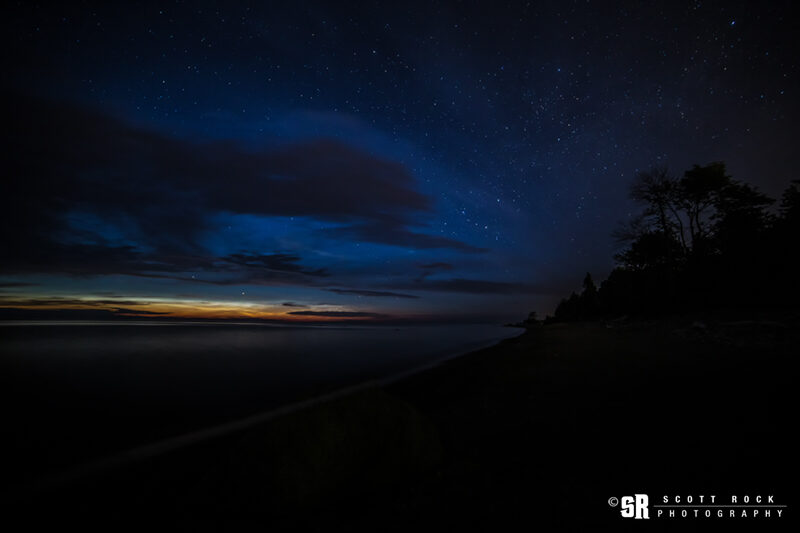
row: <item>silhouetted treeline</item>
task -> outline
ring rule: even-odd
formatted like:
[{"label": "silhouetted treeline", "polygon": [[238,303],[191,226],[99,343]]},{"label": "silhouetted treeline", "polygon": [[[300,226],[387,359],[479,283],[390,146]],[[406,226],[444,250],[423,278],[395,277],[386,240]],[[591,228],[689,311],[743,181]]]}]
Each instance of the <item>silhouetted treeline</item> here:
[{"label": "silhouetted treeline", "polygon": [[678,179],[661,168],[639,174],[630,189],[631,198],[643,206],[641,213],[617,232],[617,237],[628,246],[615,257],[618,265],[597,290],[589,274],[584,279],[582,292],[561,301],[555,312],[557,320],[577,320],[628,314],[657,314],[718,307],[796,307],[800,293],[798,289],[799,256],[797,236],[800,222],[800,181],[796,179],[784,193],[776,210],[775,201],[748,184],[737,181],[727,175],[724,163],[716,162],[705,166],[695,166]]}]

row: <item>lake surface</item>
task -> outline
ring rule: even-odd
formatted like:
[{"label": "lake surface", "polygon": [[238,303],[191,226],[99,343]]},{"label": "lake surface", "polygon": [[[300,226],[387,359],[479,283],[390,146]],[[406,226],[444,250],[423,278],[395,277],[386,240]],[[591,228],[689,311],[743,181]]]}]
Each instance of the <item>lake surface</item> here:
[{"label": "lake surface", "polygon": [[8,429],[18,450],[4,460],[11,479],[24,479],[124,449],[236,419],[367,380],[390,376],[460,353],[464,353],[521,333],[519,329],[477,325],[394,327],[292,327],[246,324],[214,324],[141,322],[121,323],[52,323],[0,325],[0,381],[9,398],[5,406]]}]

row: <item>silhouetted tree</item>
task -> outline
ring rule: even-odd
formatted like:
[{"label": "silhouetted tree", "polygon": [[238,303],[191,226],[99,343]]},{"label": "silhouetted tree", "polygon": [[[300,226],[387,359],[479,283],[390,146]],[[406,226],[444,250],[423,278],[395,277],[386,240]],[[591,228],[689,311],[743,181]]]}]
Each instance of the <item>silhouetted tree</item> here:
[{"label": "silhouetted tree", "polygon": [[681,259],[683,250],[679,242],[669,235],[659,232],[649,232],[641,235],[633,241],[628,249],[616,255],[615,259],[625,267],[632,270],[643,270],[673,266]]},{"label": "silhouetted tree", "polygon": [[786,227],[794,229],[800,228],[800,180],[794,180],[783,194],[780,207],[780,213],[781,221]]},{"label": "silhouetted tree", "polygon": [[675,237],[680,239],[683,249],[687,247],[684,237],[683,221],[678,212],[680,208],[680,186],[678,181],[669,175],[668,171],[665,166],[638,173],[630,189],[630,198],[646,206],[640,218],[633,223],[640,228],[639,235],[634,235],[634,239],[646,233],[657,232],[669,237]]},{"label": "silhouetted tree", "polygon": [[723,190],[731,183],[730,178],[726,173],[725,165],[721,162],[715,162],[703,167],[694,164],[692,169],[685,172],[684,176],[679,183],[678,200],[688,222],[689,234],[693,254],[700,254],[707,251],[705,247],[709,239],[710,221]]},{"label": "silhouetted tree", "polygon": [[774,290],[782,295],[778,300],[800,302],[800,286],[797,282],[797,273],[800,269],[800,258],[796,252],[798,237],[800,233],[800,180],[794,180],[788,188],[783,192],[779,210],[779,216],[774,223],[774,230],[771,241],[771,267],[775,274]]},{"label": "silhouetted tree", "polygon": [[598,291],[592,279],[591,275],[588,271],[583,281],[583,291],[580,297],[580,313],[582,318],[594,318],[598,316],[600,312],[600,307]]},{"label": "silhouetted tree", "polygon": [[[634,243],[638,240],[645,240],[637,247],[641,249],[629,256],[619,255],[623,263],[631,259],[640,264],[643,253],[649,262],[655,259],[658,264],[679,262],[683,258],[702,256],[714,253],[713,236],[716,230],[713,223],[728,215],[752,215],[771,202],[751,187],[735,182],[727,175],[724,163],[715,162],[705,166],[696,165],[680,179],[672,177],[665,168],[658,168],[638,174],[631,186],[630,197],[644,206],[642,214],[631,221],[626,229],[616,234]],[[680,246],[680,250],[675,250],[675,242]],[[663,249],[658,252],[659,244]]]},{"label": "silhouetted tree", "polygon": [[599,294],[590,274],[591,273],[587,273],[583,282],[583,290],[580,295],[573,292],[568,299],[562,299],[555,311],[555,318],[562,321],[582,320],[595,318],[601,314]]},{"label": "silhouetted tree", "polygon": [[556,319],[564,321],[571,321],[579,319],[579,296],[573,292],[568,299],[562,299],[556,309],[554,314]]},{"label": "silhouetted tree", "polygon": [[731,182],[719,193],[715,206],[716,210],[714,217],[714,238],[717,249],[720,253],[734,253],[738,255],[754,251],[757,241],[771,227],[771,217],[765,209],[775,202],[747,184]]},{"label": "silhouetted tree", "polygon": [[731,179],[722,161],[703,166],[695,165],[679,179],[672,176],[664,167],[637,174],[630,190],[630,197],[642,205],[642,211],[614,234],[628,246],[614,257],[619,264],[597,290],[589,273],[584,279],[582,292],[561,301],[555,313],[555,320],[579,320],[604,315],[665,313],[685,309],[729,305],[797,305],[800,300],[800,285],[796,283],[796,272],[800,270],[800,263],[794,250],[800,228],[800,180],[795,180],[784,193],[777,213],[769,211],[774,201],[750,185]]}]

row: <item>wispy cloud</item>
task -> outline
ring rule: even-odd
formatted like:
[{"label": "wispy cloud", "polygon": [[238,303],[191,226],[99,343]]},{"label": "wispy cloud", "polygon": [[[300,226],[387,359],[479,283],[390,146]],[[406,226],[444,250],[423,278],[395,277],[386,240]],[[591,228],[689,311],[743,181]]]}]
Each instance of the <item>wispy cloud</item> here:
[{"label": "wispy cloud", "polygon": [[378,313],[366,312],[344,311],[296,311],[288,313],[290,315],[315,317],[338,318],[388,318],[388,315]]},{"label": "wispy cloud", "polygon": [[448,292],[452,293],[509,295],[518,294],[548,294],[550,290],[534,284],[517,282],[504,282],[474,279],[454,278],[455,279],[431,280],[418,280],[410,283],[393,285],[399,289],[409,289],[423,291]]},{"label": "wispy cloud", "polygon": [[[182,273],[197,271],[235,273],[263,284],[272,282],[308,284],[311,278],[331,275],[325,267],[301,267],[298,256],[284,252],[265,253],[247,250],[220,258],[205,247],[203,237],[220,229],[213,226],[216,214],[245,214],[270,217],[306,217],[339,225],[319,232],[330,239],[387,244],[415,249],[445,248],[470,253],[483,251],[465,242],[417,231],[419,216],[433,212],[433,199],[418,191],[416,182],[405,166],[335,140],[320,139],[256,151],[227,142],[197,143],[132,126],[102,113],[70,105],[40,101],[15,94],[3,94],[3,105],[14,108],[4,139],[12,185],[4,190],[5,207],[0,213],[0,238],[8,259],[0,263],[0,274],[61,273],[72,275],[128,274],[199,281]],[[226,283],[207,276],[203,281]]]},{"label": "wispy cloud", "polygon": [[329,288],[325,291],[346,295],[355,295],[369,297],[390,297],[394,298],[417,299],[419,298],[419,296],[401,293],[384,291],[365,290],[359,289],[349,289]]}]

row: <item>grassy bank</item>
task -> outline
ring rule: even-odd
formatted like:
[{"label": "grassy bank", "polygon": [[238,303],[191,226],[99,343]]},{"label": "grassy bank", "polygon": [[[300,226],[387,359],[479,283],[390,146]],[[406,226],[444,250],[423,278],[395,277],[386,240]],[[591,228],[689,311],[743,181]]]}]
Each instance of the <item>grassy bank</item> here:
[{"label": "grassy bank", "polygon": [[163,512],[180,519],[214,518],[258,521],[282,529],[405,530],[435,525],[486,530],[521,521],[523,525],[613,525],[620,515],[606,504],[609,497],[642,492],[652,494],[772,494],[787,499],[793,443],[789,436],[793,420],[789,406],[793,376],[788,370],[798,339],[797,321],[693,319],[558,325],[534,328],[523,335],[383,388],[367,390],[233,434],[196,445],[66,487],[25,495],[16,508],[36,515],[44,508],[65,517],[107,516],[122,521]]}]

